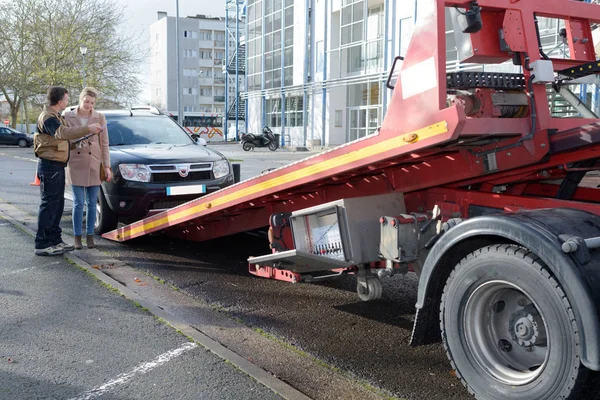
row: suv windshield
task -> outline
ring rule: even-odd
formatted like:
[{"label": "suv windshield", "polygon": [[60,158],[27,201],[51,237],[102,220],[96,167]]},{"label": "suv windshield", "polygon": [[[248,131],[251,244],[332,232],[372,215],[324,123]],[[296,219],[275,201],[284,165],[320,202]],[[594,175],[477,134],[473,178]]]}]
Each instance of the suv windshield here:
[{"label": "suv windshield", "polygon": [[161,144],[184,145],[193,143],[192,139],[170,118],[166,116],[107,116],[108,126],[109,142],[111,146],[130,145],[157,144]]}]

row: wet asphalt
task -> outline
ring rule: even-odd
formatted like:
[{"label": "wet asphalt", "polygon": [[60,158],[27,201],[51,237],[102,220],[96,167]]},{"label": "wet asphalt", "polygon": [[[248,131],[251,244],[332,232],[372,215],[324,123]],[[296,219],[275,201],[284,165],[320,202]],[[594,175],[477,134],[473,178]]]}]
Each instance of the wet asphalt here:
[{"label": "wet asphalt", "polygon": [[[200,243],[177,240],[159,233],[123,243],[98,240],[102,253],[133,268],[162,280],[190,298],[206,303],[255,330],[302,353],[316,362],[336,371],[383,396],[410,399],[466,399],[471,398],[454,375],[442,346],[438,344],[413,348],[408,345],[412,328],[418,279],[412,274],[395,276],[383,281],[383,299],[366,303],[359,300],[355,291],[356,280],[350,275],[332,281],[310,284],[294,284],[253,277],[247,270],[247,256],[269,254],[266,238],[248,234],[241,234]],[[28,185],[32,179],[35,166],[30,149],[0,148],[0,202],[5,202],[29,214],[24,223],[34,227],[39,195],[37,189]],[[214,146],[242,167],[242,179],[249,177],[267,168],[276,168],[309,155],[304,153],[258,151],[245,153],[232,145]],[[306,389],[313,383],[303,378],[295,378],[291,373],[285,381],[315,398],[337,398],[318,389]],[[70,205],[67,201],[63,223],[64,232],[71,233]],[[231,343],[232,348],[238,346],[240,354],[245,351],[243,344]]]}]

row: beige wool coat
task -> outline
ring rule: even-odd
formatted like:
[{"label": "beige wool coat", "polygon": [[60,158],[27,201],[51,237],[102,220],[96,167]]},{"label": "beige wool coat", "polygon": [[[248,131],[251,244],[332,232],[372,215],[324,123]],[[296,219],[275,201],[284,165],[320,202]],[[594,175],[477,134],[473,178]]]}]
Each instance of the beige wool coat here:
[{"label": "beige wool coat", "polygon": [[[92,186],[97,186],[101,184],[100,175],[101,162],[110,167],[110,161],[108,131],[104,115],[93,109],[91,114],[85,125],[89,125],[94,123],[98,123],[103,127],[103,131],[97,135],[93,135],[79,142],[72,142],[72,147],[70,151],[70,158],[67,167],[66,182],[71,185],[87,187]],[[65,113],[64,117],[68,127],[78,127],[83,125],[77,116],[78,107]]]}]

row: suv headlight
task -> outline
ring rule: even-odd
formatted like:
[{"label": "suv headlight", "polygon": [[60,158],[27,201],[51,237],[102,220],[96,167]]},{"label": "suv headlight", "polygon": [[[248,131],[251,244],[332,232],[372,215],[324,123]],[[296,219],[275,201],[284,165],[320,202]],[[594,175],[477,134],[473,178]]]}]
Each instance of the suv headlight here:
[{"label": "suv headlight", "polygon": [[213,165],[213,172],[215,179],[221,178],[228,175],[229,173],[229,163],[227,160],[223,159],[224,160],[219,160],[214,162]]},{"label": "suv headlight", "polygon": [[151,178],[151,173],[149,169],[146,165],[140,164],[120,164],[119,169],[122,176],[125,180],[143,182],[150,182]]}]

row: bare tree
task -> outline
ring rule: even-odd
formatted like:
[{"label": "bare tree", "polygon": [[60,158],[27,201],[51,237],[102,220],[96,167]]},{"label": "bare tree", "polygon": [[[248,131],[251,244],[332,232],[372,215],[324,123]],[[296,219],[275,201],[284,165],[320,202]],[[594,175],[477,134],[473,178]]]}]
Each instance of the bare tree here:
[{"label": "bare tree", "polygon": [[126,31],[123,8],[114,0],[12,0],[0,6],[0,35],[0,69],[2,73],[0,80],[0,90],[10,105],[13,127],[16,121],[21,102],[39,103],[48,86],[59,85],[67,87],[71,93],[78,93],[82,89],[83,57],[80,52],[80,45],[88,48],[85,58],[86,84],[99,90],[103,97],[114,103],[130,103],[136,99],[141,89],[141,83],[138,77],[138,68],[144,59],[140,38]]}]

